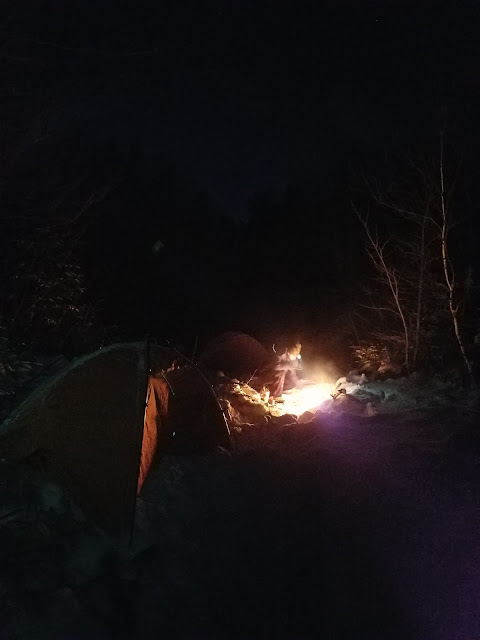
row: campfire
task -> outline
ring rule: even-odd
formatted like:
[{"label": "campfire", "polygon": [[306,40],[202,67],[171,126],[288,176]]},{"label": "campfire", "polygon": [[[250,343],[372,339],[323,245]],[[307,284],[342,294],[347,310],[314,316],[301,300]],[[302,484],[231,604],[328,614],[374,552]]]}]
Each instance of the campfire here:
[{"label": "campfire", "polygon": [[326,381],[319,382],[302,380],[300,384],[294,388],[287,390],[278,398],[272,398],[268,389],[257,390],[248,384],[224,378],[217,387],[218,395],[222,400],[225,411],[233,422],[238,424],[249,423],[256,423],[268,416],[276,418],[286,415],[291,415],[297,418],[307,412],[314,412],[318,409],[327,409],[333,401],[335,384]]},{"label": "campfire", "polygon": [[317,411],[328,412],[346,412],[366,416],[375,415],[375,409],[370,402],[366,402],[358,398],[354,392],[364,382],[344,383],[345,378],[340,378],[336,383],[320,376],[315,380],[302,380],[294,387],[284,391],[281,397],[275,398],[271,397],[269,389],[265,387],[258,389],[254,388],[247,383],[223,377],[216,388],[224,410],[232,423],[241,426],[247,424],[253,425],[267,420],[290,416],[296,420],[306,416],[312,417]]},{"label": "campfire", "polygon": [[248,335],[232,333],[219,338],[203,359],[204,365],[218,372],[214,387],[222,409],[233,425],[257,424],[273,418],[291,417],[293,422],[303,416],[302,423],[317,412],[344,411],[365,415],[371,413],[368,403],[357,397],[356,390],[366,382],[365,375],[350,375],[337,379],[335,368],[329,362],[325,367],[320,363],[314,363],[303,369],[300,342],[295,342],[281,354],[273,347],[276,358],[275,363],[262,346]]},{"label": "campfire", "polygon": [[334,385],[327,382],[319,382],[317,383],[309,381],[303,382],[299,386],[284,392],[281,397],[283,412],[294,415],[298,417],[308,411],[314,411],[321,408],[327,402],[331,400],[334,389]]}]

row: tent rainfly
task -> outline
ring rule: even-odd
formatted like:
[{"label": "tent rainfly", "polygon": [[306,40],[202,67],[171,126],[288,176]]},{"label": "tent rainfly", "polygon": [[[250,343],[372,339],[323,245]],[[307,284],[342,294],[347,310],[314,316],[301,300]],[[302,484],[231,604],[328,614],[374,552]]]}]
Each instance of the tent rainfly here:
[{"label": "tent rainfly", "polygon": [[229,436],[228,427],[210,386],[199,370],[192,366],[176,368],[170,367],[179,355],[172,350],[142,343],[130,343],[110,346],[75,361],[62,372],[31,394],[0,427],[0,457],[20,461],[40,450],[47,452],[56,476],[69,491],[88,517],[112,536],[122,536],[129,531],[133,521],[136,499],[157,456],[163,453],[205,452],[219,445],[228,446]]}]

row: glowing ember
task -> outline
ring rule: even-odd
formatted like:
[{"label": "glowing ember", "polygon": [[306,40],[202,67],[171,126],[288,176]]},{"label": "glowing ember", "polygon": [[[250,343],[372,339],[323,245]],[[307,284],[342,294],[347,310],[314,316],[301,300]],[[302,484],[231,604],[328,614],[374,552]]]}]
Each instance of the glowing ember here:
[{"label": "glowing ember", "polygon": [[282,395],[283,403],[283,410],[287,413],[299,416],[307,411],[316,409],[326,400],[331,399],[332,389],[332,384],[325,382],[320,383],[313,383],[287,391]]}]

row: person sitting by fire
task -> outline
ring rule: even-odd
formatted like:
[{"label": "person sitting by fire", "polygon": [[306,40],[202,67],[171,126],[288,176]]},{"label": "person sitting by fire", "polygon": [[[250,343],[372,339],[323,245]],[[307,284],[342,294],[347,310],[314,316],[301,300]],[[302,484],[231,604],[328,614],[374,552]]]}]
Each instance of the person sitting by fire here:
[{"label": "person sitting by fire", "polygon": [[301,368],[301,356],[300,354],[302,346],[298,341],[287,348],[283,354],[278,358],[278,362],[275,368],[275,377],[273,389],[271,395],[274,398],[279,398],[282,394],[287,384],[289,389],[296,386],[299,380],[297,373]]}]

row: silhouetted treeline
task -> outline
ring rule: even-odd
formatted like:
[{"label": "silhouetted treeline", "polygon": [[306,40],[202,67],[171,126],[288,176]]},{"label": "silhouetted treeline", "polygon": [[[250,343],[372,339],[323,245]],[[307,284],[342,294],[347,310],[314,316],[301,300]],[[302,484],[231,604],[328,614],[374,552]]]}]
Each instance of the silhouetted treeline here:
[{"label": "silhouetted treeline", "polygon": [[[329,175],[313,174],[278,193],[259,195],[251,200],[247,221],[240,223],[213,203],[214,199],[187,172],[166,163],[153,169],[138,148],[119,149],[111,139],[96,147],[73,133],[30,144],[4,168],[2,198],[1,268],[2,320],[5,330],[17,340],[36,347],[75,354],[115,339],[140,339],[146,334],[191,345],[198,338],[202,342],[225,329],[240,329],[264,337],[297,331],[305,333],[352,330],[350,313],[363,294],[362,286],[371,273],[362,229],[351,203],[369,212],[379,229],[398,237],[403,233],[398,221],[381,212],[371,189],[390,187],[395,174],[378,156],[362,167],[358,158],[355,164],[335,168]],[[469,189],[473,163],[453,177],[457,181],[456,210],[461,212],[456,251],[462,255],[461,273],[476,272],[474,241],[478,220],[472,213],[477,191]],[[403,189],[416,188],[402,169],[407,182]]]}]

